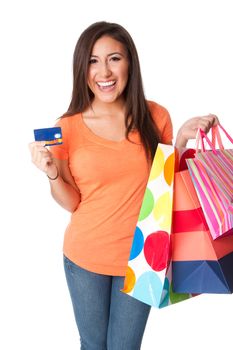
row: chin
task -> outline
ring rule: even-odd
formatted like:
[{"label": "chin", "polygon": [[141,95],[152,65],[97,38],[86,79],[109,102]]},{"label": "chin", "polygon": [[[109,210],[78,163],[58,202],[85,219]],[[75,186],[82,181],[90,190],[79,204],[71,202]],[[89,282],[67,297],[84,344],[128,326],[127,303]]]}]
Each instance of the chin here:
[{"label": "chin", "polygon": [[112,97],[108,96],[104,97],[101,96],[101,97],[96,96],[99,101],[103,103],[110,103],[108,104],[119,102],[122,98],[122,96],[116,96]]}]

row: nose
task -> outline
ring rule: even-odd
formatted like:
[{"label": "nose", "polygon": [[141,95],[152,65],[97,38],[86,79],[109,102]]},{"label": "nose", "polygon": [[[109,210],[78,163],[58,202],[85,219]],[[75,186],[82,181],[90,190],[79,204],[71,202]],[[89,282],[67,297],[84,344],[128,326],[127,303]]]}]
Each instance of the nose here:
[{"label": "nose", "polygon": [[103,77],[109,77],[111,74],[112,73],[108,64],[108,62],[103,62],[105,63],[102,63],[101,67],[100,72]]}]

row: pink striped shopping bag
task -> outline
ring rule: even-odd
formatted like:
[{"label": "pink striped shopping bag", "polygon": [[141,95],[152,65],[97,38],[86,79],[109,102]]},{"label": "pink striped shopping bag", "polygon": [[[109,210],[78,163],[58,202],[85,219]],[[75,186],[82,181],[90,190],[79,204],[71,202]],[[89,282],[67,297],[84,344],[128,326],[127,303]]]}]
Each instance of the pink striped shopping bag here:
[{"label": "pink striped shopping bag", "polygon": [[[224,235],[233,234],[233,149],[224,149],[219,129],[223,130],[223,131],[233,145],[233,140],[231,137],[222,126],[218,125],[218,126],[213,127],[212,136],[212,143],[202,130],[199,130],[197,137],[197,145],[201,140],[202,150],[197,150],[194,158],[186,160],[191,177],[205,216],[210,232],[214,240],[215,239]],[[210,150],[205,150],[203,139],[205,139],[210,146]],[[216,149],[215,142],[217,138],[220,149]]]}]

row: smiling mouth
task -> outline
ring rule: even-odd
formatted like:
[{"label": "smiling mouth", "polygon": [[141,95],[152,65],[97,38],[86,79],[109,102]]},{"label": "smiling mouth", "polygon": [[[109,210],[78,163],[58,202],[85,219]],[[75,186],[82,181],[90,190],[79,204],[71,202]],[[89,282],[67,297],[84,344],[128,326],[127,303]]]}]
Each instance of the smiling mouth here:
[{"label": "smiling mouth", "polygon": [[101,82],[97,82],[97,86],[102,90],[110,90],[115,86],[116,82],[115,79],[113,82],[113,80],[111,81]]}]

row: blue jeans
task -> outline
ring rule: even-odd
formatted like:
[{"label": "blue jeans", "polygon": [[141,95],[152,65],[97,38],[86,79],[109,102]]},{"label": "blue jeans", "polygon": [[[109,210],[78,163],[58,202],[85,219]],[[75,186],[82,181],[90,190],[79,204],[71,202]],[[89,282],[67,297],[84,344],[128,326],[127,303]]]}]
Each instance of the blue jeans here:
[{"label": "blue jeans", "polygon": [[120,291],[123,287],[124,283],[124,277],[120,276],[110,276],[93,273],[81,268],[69,260],[68,258],[64,257],[64,264],[67,282],[73,306],[76,321],[80,336],[81,346],[81,350],[139,350],[140,348],[143,335],[150,310],[150,306],[139,301]]}]

